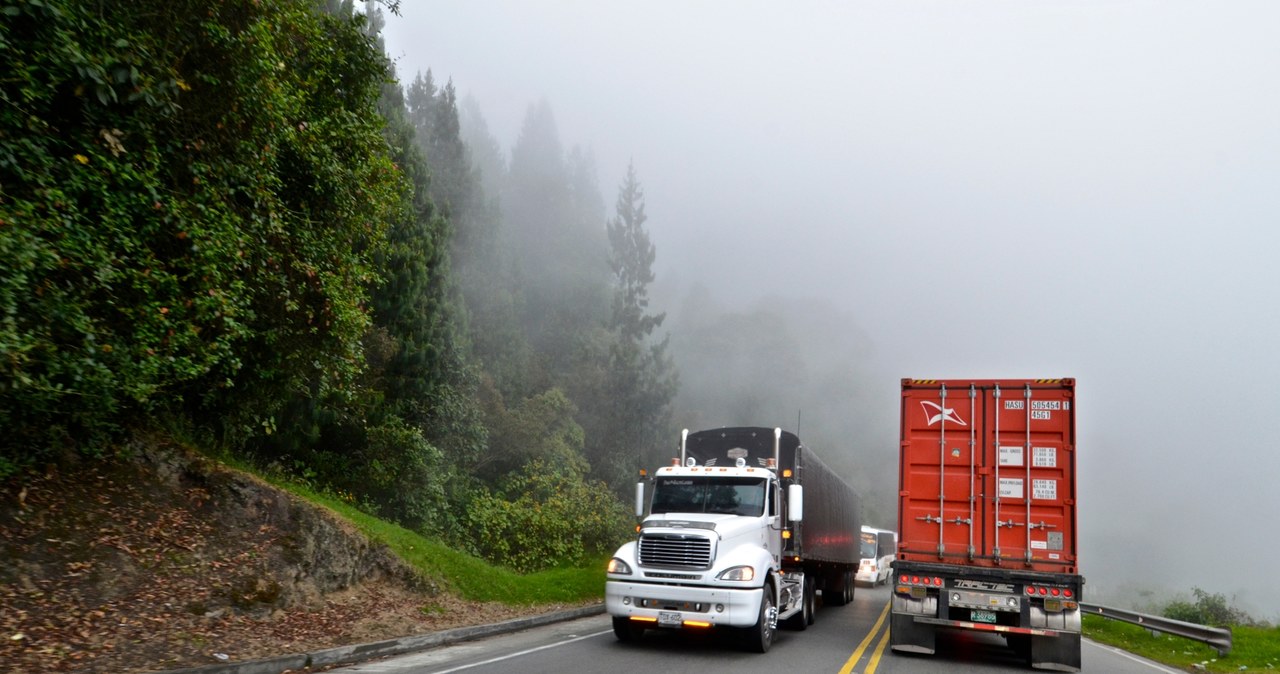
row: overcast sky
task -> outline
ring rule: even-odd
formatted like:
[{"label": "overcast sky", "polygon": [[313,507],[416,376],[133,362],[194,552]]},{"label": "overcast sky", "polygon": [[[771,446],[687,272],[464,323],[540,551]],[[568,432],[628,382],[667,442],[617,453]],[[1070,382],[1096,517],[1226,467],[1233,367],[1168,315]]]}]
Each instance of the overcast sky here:
[{"label": "overcast sky", "polygon": [[709,1],[557,2],[531,0],[434,2],[407,0],[385,28],[387,47],[405,80],[428,68],[476,100],[498,142],[509,151],[530,103],[549,101],[564,141],[594,150],[605,202],[611,206],[629,160],[643,183],[659,282],[669,289],[701,284],[730,307],[789,297],[823,302],[855,317],[883,377],[866,383],[884,399],[884,425],[868,437],[894,436],[900,378],[1076,377],[1078,389],[1082,561],[1089,588],[1110,593],[1140,587],[1222,591],[1267,619],[1280,617],[1276,560],[1280,549],[1280,228],[1280,2],[1075,0],[816,2]]}]

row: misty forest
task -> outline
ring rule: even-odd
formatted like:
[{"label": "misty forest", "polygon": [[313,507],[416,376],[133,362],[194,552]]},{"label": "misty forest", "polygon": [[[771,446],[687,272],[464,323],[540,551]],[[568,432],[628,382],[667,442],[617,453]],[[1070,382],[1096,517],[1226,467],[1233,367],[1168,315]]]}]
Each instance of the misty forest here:
[{"label": "misty forest", "polygon": [[[515,146],[504,150],[486,129],[483,111],[431,72],[396,73],[378,38],[383,9],[333,1],[320,13],[309,0],[271,3],[119,3],[106,18],[90,3],[22,4],[0,20],[0,49],[9,73],[0,87],[0,302],[0,427],[0,479],[53,462],[117,455],[141,437],[186,445],[306,484],[499,564],[523,571],[600,560],[634,524],[627,500],[638,471],[667,462],[681,429],[740,424],[795,427],[814,446],[849,445],[852,359],[832,369],[811,367],[791,316],[767,310],[733,314],[694,291],[672,315],[649,301],[655,255],[645,220],[662,207],[645,201],[643,167],[628,167],[621,185],[598,185],[592,151],[565,143],[548,101],[531,102]],[[890,509],[867,499],[872,520]],[[875,496],[884,486],[850,478]]]}]

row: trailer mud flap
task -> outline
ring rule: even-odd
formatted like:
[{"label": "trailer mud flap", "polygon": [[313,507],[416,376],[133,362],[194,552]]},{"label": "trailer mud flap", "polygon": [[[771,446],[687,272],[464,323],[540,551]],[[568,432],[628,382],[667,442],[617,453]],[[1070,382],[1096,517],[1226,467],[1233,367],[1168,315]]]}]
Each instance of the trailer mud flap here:
[{"label": "trailer mud flap", "polygon": [[927,654],[934,654],[936,649],[936,641],[935,628],[930,625],[917,623],[914,615],[893,613],[891,617],[890,630],[892,651]]},{"label": "trailer mud flap", "polygon": [[1081,635],[1063,632],[1057,634],[1057,638],[1031,637],[1031,652],[1030,663],[1033,668],[1046,670],[1076,672],[1081,670]]}]

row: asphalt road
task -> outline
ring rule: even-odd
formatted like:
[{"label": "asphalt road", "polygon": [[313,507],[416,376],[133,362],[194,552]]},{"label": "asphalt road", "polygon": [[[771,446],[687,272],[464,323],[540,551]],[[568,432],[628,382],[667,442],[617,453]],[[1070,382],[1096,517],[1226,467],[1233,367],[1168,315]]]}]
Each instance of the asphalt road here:
[{"label": "asphalt road", "polygon": [[[806,674],[814,671],[847,674],[967,674],[973,672],[1035,672],[1014,657],[999,636],[964,632],[940,634],[935,656],[893,655],[888,646],[888,588],[857,588],[855,601],[848,606],[818,608],[815,624],[804,631],[780,629],[769,654],[745,653],[727,633],[650,631],[638,643],[624,644],[615,640],[608,616],[594,616],[379,661],[373,661],[333,670],[330,674],[444,674],[463,671],[467,674],[623,674],[629,672],[712,674]],[[1177,674],[1176,670],[1085,640],[1082,672],[1101,674]]]}]

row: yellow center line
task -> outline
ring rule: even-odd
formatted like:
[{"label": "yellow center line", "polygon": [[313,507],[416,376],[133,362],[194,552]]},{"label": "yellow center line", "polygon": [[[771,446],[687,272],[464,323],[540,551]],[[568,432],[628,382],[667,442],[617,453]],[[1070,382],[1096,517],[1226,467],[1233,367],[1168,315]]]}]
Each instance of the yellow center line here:
[{"label": "yellow center line", "polygon": [[853,668],[861,658],[863,653],[883,624],[889,612],[891,603],[886,603],[878,620],[839,671],[839,674],[850,674]]},{"label": "yellow center line", "polygon": [[880,660],[888,643],[890,634],[886,628],[874,652],[871,657],[867,668],[864,674],[874,674],[878,666]]}]

